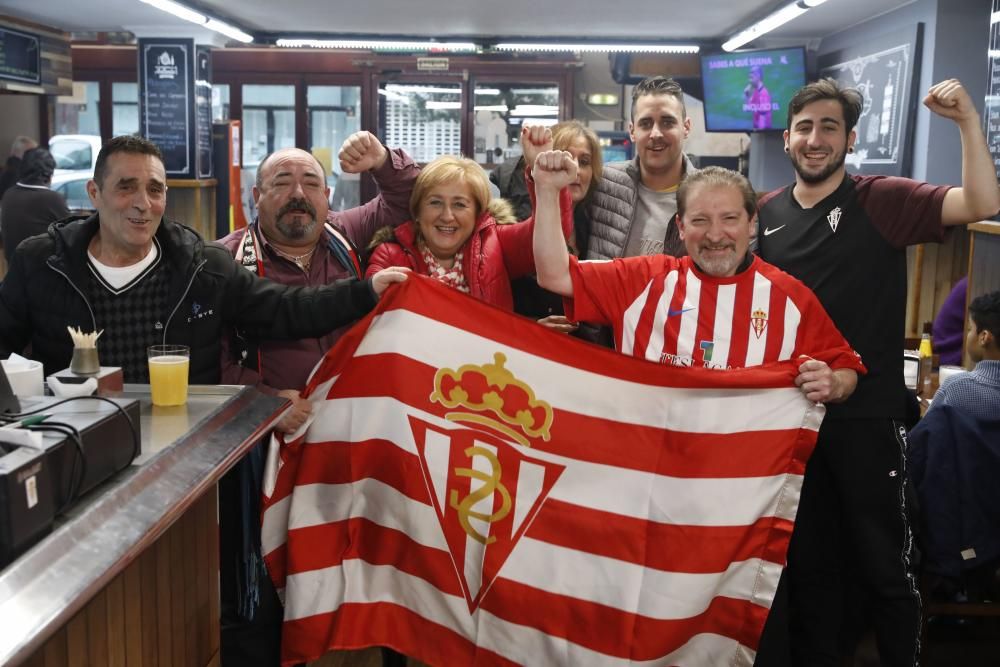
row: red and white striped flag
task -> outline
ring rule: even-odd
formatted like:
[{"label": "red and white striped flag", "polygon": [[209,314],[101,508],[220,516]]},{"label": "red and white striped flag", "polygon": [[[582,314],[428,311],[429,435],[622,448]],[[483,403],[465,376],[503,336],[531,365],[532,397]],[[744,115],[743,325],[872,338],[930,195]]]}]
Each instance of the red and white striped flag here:
[{"label": "red and white striped flag", "polygon": [[750,665],[773,598],[795,516],[805,462],[813,448],[824,409],[807,401],[793,383],[794,364],[728,371],[667,367],[596,348],[479,302],[424,278],[413,277],[384,296],[376,311],[349,332],[317,367],[307,388],[316,412],[304,434],[272,448],[263,521],[263,547],[269,570],[284,599],[283,665],[312,660],[332,649],[385,645],[432,665]]}]

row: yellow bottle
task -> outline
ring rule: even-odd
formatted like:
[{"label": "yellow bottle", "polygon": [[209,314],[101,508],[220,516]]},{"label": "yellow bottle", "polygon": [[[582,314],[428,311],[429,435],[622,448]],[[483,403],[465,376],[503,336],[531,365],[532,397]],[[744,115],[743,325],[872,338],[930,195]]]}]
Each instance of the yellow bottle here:
[{"label": "yellow bottle", "polygon": [[928,399],[932,398],[932,386],[933,352],[930,332],[926,326],[922,335],[919,347],[920,365],[919,369],[920,379],[919,387],[921,396]]}]

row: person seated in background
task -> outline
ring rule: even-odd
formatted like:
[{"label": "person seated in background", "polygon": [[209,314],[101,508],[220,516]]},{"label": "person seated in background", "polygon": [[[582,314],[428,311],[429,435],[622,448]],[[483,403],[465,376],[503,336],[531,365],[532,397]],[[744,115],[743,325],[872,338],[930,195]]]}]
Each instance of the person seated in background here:
[{"label": "person seated in background", "polygon": [[8,189],[17,181],[21,162],[25,152],[37,147],[38,143],[34,140],[24,135],[15,138],[12,144],[11,150],[0,175],[0,197],[1,199]]},{"label": "person seated in background", "polygon": [[934,320],[932,327],[933,351],[939,355],[939,364],[944,365],[962,365],[962,344],[965,338],[966,326],[965,312],[967,296],[968,277],[964,276],[958,281],[950,292]]},{"label": "person seated in background", "polygon": [[864,366],[811,292],[799,282],[748,252],[755,225],[756,196],[748,181],[738,173],[712,166],[687,177],[678,191],[677,231],[688,253],[680,258],[662,254],[605,261],[580,261],[568,253],[559,233],[555,206],[557,190],[576,179],[576,163],[567,152],[553,151],[537,156],[534,171],[537,193],[534,245],[539,285],[565,297],[568,317],[612,326],[617,350],[625,354],[674,366],[720,369],[739,368],[786,360],[799,361],[796,383],[811,402],[841,402],[850,395]]},{"label": "person seated in background", "polygon": [[18,178],[15,184],[4,193],[0,205],[0,221],[5,257],[10,262],[18,245],[26,238],[46,232],[50,224],[69,216],[70,212],[63,197],[50,189],[51,179],[57,163],[46,148],[35,148],[25,152],[20,164]]},{"label": "person seated in background", "polygon": [[[395,266],[407,267],[481,300],[512,312],[514,304],[510,280],[535,272],[532,240],[533,218],[517,223],[506,200],[492,198],[486,174],[475,161],[455,156],[443,156],[427,164],[416,181],[410,201],[412,220],[394,229],[387,229],[376,234],[367,275]],[[557,196],[563,246],[572,231],[573,213],[569,187]]]},{"label": "person seated in background", "polygon": [[907,452],[910,478],[916,491],[923,530],[920,536],[924,554],[924,572],[939,578],[940,591],[946,595],[954,593],[983,574],[989,579],[1000,564],[1000,461],[1000,291],[976,297],[969,305],[969,323],[966,347],[975,369],[947,378],[937,392],[927,413],[910,433]]},{"label": "person seated in background", "polygon": [[[573,232],[567,240],[569,251],[576,256],[585,256],[590,233],[589,201],[602,175],[602,154],[598,137],[594,131],[574,119],[548,127],[527,125],[522,127],[521,140],[524,163],[529,172],[538,153],[554,149],[567,151],[576,159],[579,166],[577,178],[569,187],[574,209]],[[564,317],[561,297],[539,287],[534,276],[527,276],[511,281],[516,313],[535,319],[552,329],[569,333],[577,330],[578,325]],[[516,209],[519,219],[530,217],[530,198],[523,175],[518,182],[528,203],[528,209],[524,216]],[[502,196],[519,198],[520,194],[511,187],[506,192],[501,191]]]},{"label": "person seated in background", "polygon": [[[343,173],[372,172],[380,193],[366,204],[344,211],[329,211],[329,189],[323,167],[310,152],[296,148],[281,149],[264,158],[258,167],[256,181],[252,191],[258,216],[244,229],[237,230],[219,240],[242,266],[258,275],[287,285],[318,286],[346,278],[364,277],[364,255],[357,249],[367,247],[374,233],[385,226],[395,226],[409,219],[408,204],[420,168],[402,149],[389,150],[372,134],[363,130],[346,138],[338,155]],[[309,414],[310,403],[298,397],[313,367],[341,336],[350,323],[319,338],[287,340],[255,340],[240,331],[223,341],[223,384],[254,384],[292,400],[296,408],[285,415],[277,430],[284,432],[294,432]]]}]

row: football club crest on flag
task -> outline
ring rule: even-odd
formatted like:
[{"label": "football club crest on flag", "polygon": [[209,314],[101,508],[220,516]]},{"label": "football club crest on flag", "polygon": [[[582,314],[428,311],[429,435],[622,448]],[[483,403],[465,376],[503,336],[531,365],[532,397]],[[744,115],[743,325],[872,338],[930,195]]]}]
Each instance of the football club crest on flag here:
[{"label": "football club crest on flag", "polygon": [[314,406],[309,422],[297,433],[274,439],[265,472],[261,543],[268,571],[283,601],[282,665],[310,662],[336,649],[387,646],[426,664],[484,667],[532,664],[613,667],[646,664],[750,667],[778,584],[795,518],[803,471],[825,411],[795,388],[795,362],[708,374],[651,363],[570,339],[418,275],[384,293],[375,311],[346,333],[318,365],[302,393]]},{"label": "football club crest on flag", "polygon": [[842,209],[838,206],[831,210],[827,217],[828,222],[833,232],[836,233],[838,225],[842,215]]},{"label": "football club crest on flag", "polygon": [[751,321],[752,327],[757,339],[760,339],[767,325],[767,312],[760,308],[756,308],[752,313]]}]

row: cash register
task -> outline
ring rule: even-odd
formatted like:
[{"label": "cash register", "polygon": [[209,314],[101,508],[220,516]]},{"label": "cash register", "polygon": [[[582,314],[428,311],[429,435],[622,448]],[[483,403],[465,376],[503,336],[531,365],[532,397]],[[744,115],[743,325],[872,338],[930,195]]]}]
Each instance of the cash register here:
[{"label": "cash register", "polygon": [[50,531],[56,516],[69,510],[81,496],[114,474],[124,469],[140,454],[139,401],[135,399],[92,397],[61,399],[50,397],[17,398],[13,393],[5,373],[0,367],[0,567],[4,567]]}]

